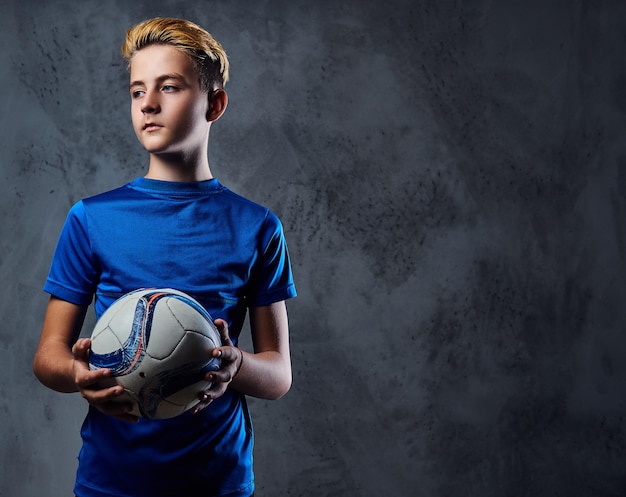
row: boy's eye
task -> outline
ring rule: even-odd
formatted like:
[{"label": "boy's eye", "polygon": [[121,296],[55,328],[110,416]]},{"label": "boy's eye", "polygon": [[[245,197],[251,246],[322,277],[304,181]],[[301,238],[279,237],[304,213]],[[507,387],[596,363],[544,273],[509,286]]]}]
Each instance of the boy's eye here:
[{"label": "boy's eye", "polygon": [[145,93],[141,90],[135,90],[131,92],[131,97],[134,98],[138,98],[140,97]]},{"label": "boy's eye", "polygon": [[176,91],[177,89],[175,86],[171,85],[164,85],[162,88],[163,91],[168,92]]}]

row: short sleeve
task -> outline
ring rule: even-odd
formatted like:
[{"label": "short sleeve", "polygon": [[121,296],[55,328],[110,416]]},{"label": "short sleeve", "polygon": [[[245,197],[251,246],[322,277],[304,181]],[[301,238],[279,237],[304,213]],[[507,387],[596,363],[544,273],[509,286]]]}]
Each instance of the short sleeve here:
[{"label": "short sleeve", "polygon": [[82,201],[74,205],[69,212],[61,232],[53,258],[49,274],[44,286],[44,291],[54,296],[72,303],[85,306],[91,303],[98,280],[98,265],[91,248],[88,225],[84,206]]},{"label": "short sleeve", "polygon": [[287,245],[282,225],[277,216],[270,211],[268,211],[263,224],[260,236],[260,247],[259,256],[252,267],[248,296],[248,302],[250,306],[265,306],[283,300],[295,297],[296,293]]}]

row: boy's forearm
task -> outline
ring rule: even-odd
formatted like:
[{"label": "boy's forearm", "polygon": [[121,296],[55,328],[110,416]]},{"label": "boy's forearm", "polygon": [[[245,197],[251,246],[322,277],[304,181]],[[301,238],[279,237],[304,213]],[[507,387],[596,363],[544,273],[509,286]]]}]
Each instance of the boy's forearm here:
[{"label": "boy's forearm", "polygon": [[246,395],[269,400],[275,400],[286,394],[290,388],[292,379],[290,357],[285,357],[276,351],[268,351],[255,354],[243,352],[243,360],[241,368],[231,383],[232,388]]},{"label": "boy's forearm", "polygon": [[49,344],[37,352],[33,364],[33,370],[36,376],[42,384],[49,388],[59,392],[70,393],[78,391],[73,376],[73,356],[65,344]]},{"label": "boy's forearm", "polygon": [[86,314],[87,307],[76,305],[53,296],[49,301],[44,320],[40,341],[33,362],[33,371],[42,384],[54,390],[61,392],[78,392],[74,379],[74,356],[71,349],[72,345],[79,334]]}]

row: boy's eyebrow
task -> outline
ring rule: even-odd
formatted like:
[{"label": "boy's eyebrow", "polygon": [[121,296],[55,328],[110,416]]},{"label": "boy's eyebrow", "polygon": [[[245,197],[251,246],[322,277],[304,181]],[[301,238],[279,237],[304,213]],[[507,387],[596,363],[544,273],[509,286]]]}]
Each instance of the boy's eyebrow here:
[{"label": "boy's eyebrow", "polygon": [[[161,83],[164,81],[172,79],[182,81],[187,81],[183,75],[176,73],[171,73],[169,74],[162,75],[155,79],[157,83]],[[129,83],[129,88],[137,86],[143,86],[145,85],[144,81],[136,80]]]}]

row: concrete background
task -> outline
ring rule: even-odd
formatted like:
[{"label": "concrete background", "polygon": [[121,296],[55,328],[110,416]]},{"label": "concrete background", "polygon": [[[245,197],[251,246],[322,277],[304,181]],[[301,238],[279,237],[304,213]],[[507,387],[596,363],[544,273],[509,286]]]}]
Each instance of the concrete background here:
[{"label": "concrete background", "polygon": [[202,24],[224,44],[232,62],[229,109],[213,130],[210,158],[214,173],[230,188],[274,209],[284,221],[300,297],[289,303],[295,381],[291,392],[280,401],[250,403],[257,432],[256,461],[258,496],[626,496],[625,352],[626,90],[626,4],[615,1],[340,1],[62,1],[0,0],[0,279],[4,288],[0,302],[0,497],[70,496],[84,403],[78,396],[49,392],[32,377],[31,364],[47,299],[41,289],[62,222],[72,202],[142,175],[147,163],[130,127],[127,75],[117,51],[126,26],[156,14],[186,17]]}]

